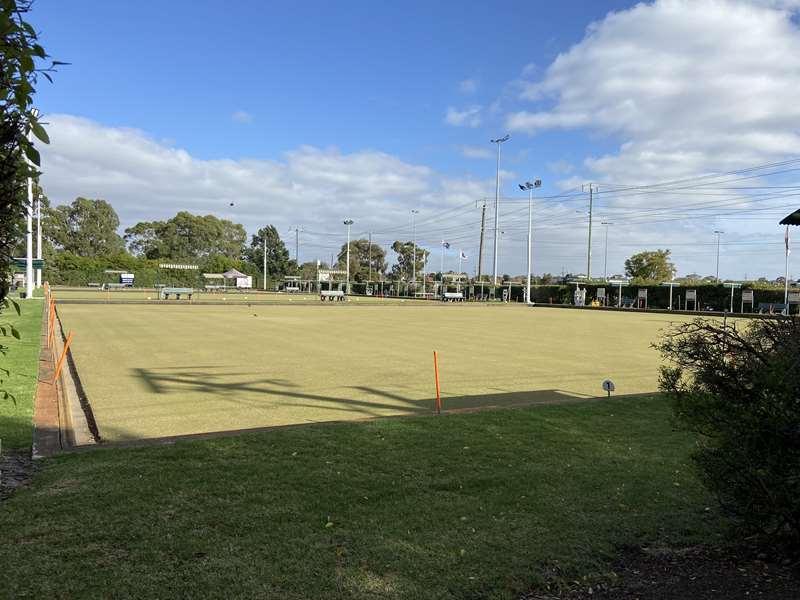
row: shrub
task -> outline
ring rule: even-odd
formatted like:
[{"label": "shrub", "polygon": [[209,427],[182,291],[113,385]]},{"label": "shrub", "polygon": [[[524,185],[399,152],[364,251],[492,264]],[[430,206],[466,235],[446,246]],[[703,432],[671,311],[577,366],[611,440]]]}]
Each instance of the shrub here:
[{"label": "shrub", "polygon": [[723,508],[750,529],[800,542],[800,321],[794,317],[774,320],[756,320],[727,326],[721,320],[699,319],[679,326],[667,333],[657,347],[673,364],[661,368],[660,387],[673,401],[676,420],[684,428],[699,434],[693,457],[704,483],[718,498]]}]

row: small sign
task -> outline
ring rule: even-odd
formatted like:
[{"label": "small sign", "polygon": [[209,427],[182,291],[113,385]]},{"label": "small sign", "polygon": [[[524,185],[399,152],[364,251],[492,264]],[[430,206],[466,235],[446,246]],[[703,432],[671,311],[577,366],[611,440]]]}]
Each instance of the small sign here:
[{"label": "small sign", "polygon": [[615,391],[615,386],[614,384],[611,380],[607,379],[602,382],[602,387],[604,391],[606,391],[609,397],[611,396],[611,392]]}]

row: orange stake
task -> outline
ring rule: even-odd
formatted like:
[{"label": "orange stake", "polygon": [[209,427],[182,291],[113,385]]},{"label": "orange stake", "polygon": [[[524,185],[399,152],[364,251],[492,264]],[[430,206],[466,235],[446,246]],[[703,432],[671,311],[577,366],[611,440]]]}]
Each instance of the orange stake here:
[{"label": "orange stake", "polygon": [[437,414],[441,414],[441,408],[440,385],[439,375],[438,360],[438,355],[436,351],[433,352],[434,360],[435,379],[436,389],[436,408]]},{"label": "orange stake", "polygon": [[68,351],[71,343],[72,337],[72,331],[68,335],[64,345],[64,347],[57,363],[53,379],[53,383],[55,383],[59,376]]}]

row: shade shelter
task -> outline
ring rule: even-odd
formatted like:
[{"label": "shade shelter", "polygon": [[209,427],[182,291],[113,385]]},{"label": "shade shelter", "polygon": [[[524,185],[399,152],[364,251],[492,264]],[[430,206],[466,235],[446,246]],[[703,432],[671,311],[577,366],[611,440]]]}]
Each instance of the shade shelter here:
[{"label": "shade shelter", "polygon": [[236,269],[230,269],[222,274],[226,280],[231,279],[235,280],[235,288],[252,288],[252,277],[240,272]]}]

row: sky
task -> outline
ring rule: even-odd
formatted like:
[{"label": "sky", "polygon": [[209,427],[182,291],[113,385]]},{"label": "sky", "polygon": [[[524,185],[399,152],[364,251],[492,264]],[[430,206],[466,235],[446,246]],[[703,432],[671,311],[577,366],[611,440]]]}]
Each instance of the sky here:
[{"label": "sky", "polygon": [[[592,276],[621,273],[626,257],[643,249],[670,248],[679,274],[715,275],[719,236],[719,276],[732,279],[783,275],[785,235],[776,222],[800,203],[800,157],[800,0],[661,0],[646,3],[593,1],[537,2],[210,2],[194,0],[124,2],[36,0],[31,19],[51,57],[71,64],[60,68],[52,85],[42,80],[35,100],[49,126],[51,145],[42,149],[42,184],[53,204],[69,203],[79,196],[109,200],[121,217],[121,231],[139,221],[165,219],[182,210],[239,221],[251,233],[272,222],[295,254],[295,229],[299,229],[299,260],[329,260],[345,241],[344,219],[353,218],[352,234],[388,246],[395,240],[415,240],[432,252],[428,270],[454,269],[463,250],[463,269],[476,272],[483,203],[486,207],[483,273],[492,274],[496,233],[498,273],[522,274],[527,265],[528,196],[517,185],[540,178],[532,210],[534,273],[586,273],[590,247]],[[495,227],[496,139],[509,134],[500,154],[501,198]],[[589,183],[593,183],[591,243],[589,247]]]}]

